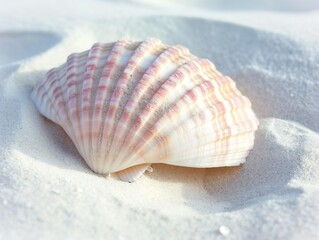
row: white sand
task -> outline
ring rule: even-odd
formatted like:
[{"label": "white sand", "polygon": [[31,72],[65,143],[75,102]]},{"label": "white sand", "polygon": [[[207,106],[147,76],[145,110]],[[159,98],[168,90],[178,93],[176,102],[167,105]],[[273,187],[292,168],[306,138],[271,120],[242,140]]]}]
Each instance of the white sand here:
[{"label": "white sand", "polygon": [[[304,2],[302,9],[286,0],[280,3],[263,1],[257,6],[245,1],[248,11],[243,7],[231,7],[218,1],[188,1],[189,7],[178,0],[169,8],[169,1],[117,1],[112,3],[105,1],[64,1],[58,6],[55,1],[11,1],[1,4],[0,13],[0,225],[0,239],[204,239],[319,239],[319,54],[319,12],[297,12],[297,10],[319,9],[315,1]],[[190,48],[193,53],[212,60],[220,70],[236,80],[241,91],[250,98],[261,123],[257,132],[255,146],[244,165],[239,167],[208,169],[193,169],[154,164],[154,171],[131,184],[121,182],[115,179],[98,176],[90,171],[64,132],[57,126],[41,117],[29,98],[31,90],[36,82],[42,79],[47,70],[62,63],[71,52],[87,50],[95,41],[110,42],[124,35],[139,39],[149,36],[158,37],[168,44],[183,44]],[[232,11],[215,11],[220,8]]]}]

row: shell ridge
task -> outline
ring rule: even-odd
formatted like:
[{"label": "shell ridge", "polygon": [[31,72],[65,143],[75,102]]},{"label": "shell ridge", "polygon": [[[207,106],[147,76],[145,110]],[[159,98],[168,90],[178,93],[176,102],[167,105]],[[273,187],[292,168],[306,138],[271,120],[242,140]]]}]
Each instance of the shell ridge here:
[{"label": "shell ridge", "polygon": [[[191,121],[202,113],[208,111],[211,106],[207,105],[207,107],[203,108],[199,108],[200,103],[203,103],[206,99],[210,99],[215,93],[216,89],[211,92],[206,83],[210,83],[209,81],[205,81],[197,85],[197,86],[190,90],[173,104],[170,109],[179,109],[178,113],[177,111],[168,112],[167,118],[163,117],[153,124],[155,132],[151,133],[147,139],[144,139],[143,144],[139,146],[136,146],[137,151],[135,151],[135,154],[138,155],[140,151],[144,150],[147,146],[147,145],[155,136],[159,135],[159,136],[168,134],[182,126],[189,121]],[[169,119],[171,118],[171,114],[180,116],[180,112],[186,112],[189,108],[189,113],[183,117],[177,118],[179,121],[174,123],[174,119]],[[195,94],[189,94],[189,93],[198,91],[199,89],[201,94],[197,94],[198,96],[203,98],[197,98],[196,102],[191,100],[193,100],[190,96],[197,95]],[[213,103],[213,106],[218,104],[222,106],[226,101],[230,101],[232,98],[224,99],[222,101],[217,100]],[[216,111],[213,107],[211,109],[215,110],[214,116],[223,118],[222,114],[225,112]],[[157,126],[166,126],[165,128],[166,132],[160,133],[163,130]],[[172,123],[169,128],[165,121],[170,121],[168,122]],[[225,88],[231,85],[229,84],[227,85],[221,85]],[[242,107],[242,105],[235,106],[237,109]],[[136,155],[131,155],[132,159]],[[176,106],[181,105],[181,108]],[[186,99],[187,101],[183,101]],[[205,92],[203,91],[208,90]],[[218,129],[218,127],[215,128]]]},{"label": "shell ridge", "polygon": [[[236,122],[233,126],[224,128],[220,130],[214,134],[215,129],[210,127],[210,124],[215,121],[221,121],[216,119],[216,117],[221,119],[221,115],[215,117],[209,122],[204,125],[197,125],[193,128],[188,126],[181,126],[175,131],[175,135],[171,133],[172,138],[173,138],[179,135],[177,134],[184,135],[180,132],[186,128],[188,130],[187,134],[181,139],[189,139],[193,135],[200,132],[201,139],[195,142],[188,142],[184,141],[183,144],[179,144],[178,146],[174,145],[174,155],[184,154],[186,156],[192,156],[192,148],[190,148],[190,145],[198,149],[202,146],[201,141],[203,141],[203,146],[207,145],[218,144],[218,142],[227,141],[230,137],[234,138],[242,135],[251,133],[252,129],[256,129],[256,127],[252,128],[252,126],[247,123],[245,119],[239,122]],[[144,154],[150,155],[153,154],[148,152],[152,150],[152,146],[157,143],[155,142],[144,145],[145,150]],[[206,144],[206,137],[209,137],[210,141]],[[162,159],[158,159],[157,158],[158,162],[163,162],[164,157]],[[223,155],[223,152],[225,152],[225,149],[223,149],[220,155]],[[231,148],[226,151],[230,152]],[[216,147],[214,148],[212,147],[211,149],[216,149]],[[172,158],[175,162],[177,160]],[[239,111],[240,109],[236,110]]]},{"label": "shell ridge", "polygon": [[[67,84],[68,79],[67,78],[69,74],[67,73],[75,67],[78,67],[78,62],[83,61],[82,57],[83,58],[85,62],[85,54],[72,53],[69,57],[68,56],[67,62],[57,69],[59,70],[60,74],[59,78],[61,79],[60,83],[59,88],[60,91],[58,93],[63,100],[63,103],[65,103],[67,107],[66,100],[67,99],[69,98],[68,94],[68,88],[67,90],[68,84]],[[71,108],[68,112],[66,108],[65,117],[67,118],[68,124],[72,124],[70,120]],[[76,61],[74,61],[71,63],[70,63],[72,58],[73,61],[73,58],[76,58]],[[77,78],[76,77],[75,74],[73,77]],[[78,79],[79,78],[75,79],[78,80]],[[76,85],[78,85],[77,82]],[[74,63],[76,62],[77,64]]]},{"label": "shell ridge", "polygon": [[[237,166],[244,162],[245,162],[245,158],[246,158],[250,151],[251,150],[245,150],[245,151],[233,153],[226,156],[227,157],[223,156],[226,160],[224,161],[217,161],[222,157],[220,156],[216,156],[212,157],[210,155],[200,159],[205,160],[202,162],[198,162],[197,165],[193,164],[189,164],[189,162],[195,163],[194,159],[196,158],[183,159],[183,160],[182,164],[181,164],[177,162],[170,162],[169,165],[180,166],[198,168],[211,168],[215,167],[232,166]],[[198,158],[198,157],[199,156],[195,157]]]},{"label": "shell ridge", "polygon": [[[180,139],[190,138],[195,139],[193,135],[197,133],[201,135],[200,141],[193,141],[187,144],[183,144],[179,141],[177,145],[173,145],[175,146],[174,150],[169,157],[171,160],[169,164],[186,166],[184,160],[185,157],[197,156],[197,162],[188,164],[188,166],[196,166],[202,158],[199,158],[200,154],[206,146],[210,146],[209,149],[211,151],[216,151],[212,153],[216,156],[219,150],[218,156],[220,157],[226,154],[231,153],[237,151],[236,149],[243,145],[248,149],[251,149],[253,145],[251,141],[242,141],[241,144],[234,144],[233,140],[230,150],[229,148],[227,152],[224,151],[224,147],[230,137],[233,139],[240,138],[245,140],[247,137],[254,137],[254,135],[251,131],[251,126],[244,121],[241,121],[231,128],[240,127],[240,130],[236,134],[232,135],[230,129],[224,129],[223,132],[218,134],[213,138],[214,132],[210,127],[210,121],[203,126],[197,126],[193,129],[189,129],[187,136],[179,135],[184,137]],[[168,163],[164,160],[168,156],[160,156],[162,157],[157,159],[157,162],[164,163]],[[147,150],[146,154],[150,157],[154,156],[154,151],[148,152]],[[148,145],[149,150],[153,150],[154,146],[153,145],[158,143],[154,143]],[[178,136],[179,132],[175,132],[177,134],[172,136]],[[183,128],[180,128],[179,131],[183,131]],[[221,148],[217,147],[221,144]],[[180,165],[178,162],[184,163]],[[234,149],[233,146],[238,147]],[[202,154],[205,156],[206,154]],[[208,137],[208,139],[205,138]],[[170,142],[172,144],[174,143]]]},{"label": "shell ridge", "polygon": [[[94,44],[88,52],[88,55],[90,51],[92,59],[96,58],[96,68],[92,76],[93,80],[93,84],[92,91],[89,103],[89,126],[87,131],[91,134],[88,139],[90,147],[89,146],[90,152],[95,154],[91,155],[88,157],[90,160],[95,162],[95,167],[91,167],[96,171],[101,163],[101,160],[99,160],[99,149],[95,146],[99,146],[98,136],[97,135],[96,130],[100,129],[100,125],[103,123],[96,123],[96,119],[99,119],[100,114],[99,114],[102,107],[97,100],[100,93],[99,86],[108,80],[106,75],[109,73],[105,70],[109,70],[106,64],[110,57],[112,50],[117,42],[113,42],[111,43],[100,44],[98,43]],[[78,109],[82,109],[82,97],[78,98]],[[78,86],[78,90],[81,91],[83,87],[82,84]],[[79,111],[79,119],[82,119],[82,115]],[[108,94],[103,94],[102,99],[106,95]],[[94,106],[92,105],[94,102]]]},{"label": "shell ridge", "polygon": [[[133,150],[129,149],[134,143],[135,136],[138,132],[144,125],[150,123],[149,118],[154,117],[152,118],[158,119],[162,115],[163,115],[167,106],[165,106],[166,102],[168,98],[167,94],[173,94],[172,91],[168,92],[165,85],[171,85],[170,87],[174,88],[174,80],[181,78],[182,71],[184,78],[186,74],[192,75],[193,73],[188,69],[191,64],[195,65],[197,60],[185,62],[175,68],[176,70],[163,80],[158,86],[158,87],[150,98],[148,104],[142,106],[140,111],[133,121],[130,131],[134,133],[132,134],[130,133],[126,134],[125,141],[124,139],[123,144],[128,146],[128,150],[126,151],[124,159],[126,159],[128,154]],[[124,154],[124,150],[120,154],[122,157]],[[140,126],[134,128],[137,124]],[[124,158],[119,156],[118,156],[118,158]],[[132,131],[132,127],[134,130]],[[142,115],[145,114],[146,116]],[[133,136],[130,138],[128,137]]]},{"label": "shell ridge", "polygon": [[[57,123],[58,125],[61,121],[60,119],[57,115],[57,111],[56,107],[52,101],[51,97],[47,97],[48,93],[47,94],[48,89],[45,88],[45,82],[39,82],[35,87],[32,92],[31,94],[31,98],[34,103],[41,113],[42,114],[47,118]],[[52,72],[52,68],[46,75],[47,76]],[[50,108],[47,111],[46,108]],[[53,114],[50,112],[53,111]]]},{"label": "shell ridge", "polygon": [[[203,109],[198,109],[196,104],[191,105],[190,103],[190,109],[196,109],[194,110],[196,111],[191,111],[190,114],[182,118],[180,118],[180,121],[176,122],[172,125],[172,128],[167,128],[164,130],[168,133],[172,132],[175,128],[181,127],[185,125],[184,124],[188,122],[188,120],[193,121],[197,120],[200,121],[199,124],[203,124],[207,120],[211,121],[215,121],[217,117],[223,118],[223,114],[227,114],[227,112],[225,108],[224,107],[221,111],[217,110],[215,106],[211,106]],[[231,108],[231,113],[235,112],[244,107],[246,106],[242,105],[234,105],[232,109]],[[215,105],[222,105],[226,103],[227,102],[232,100],[232,98],[230,98],[222,101],[216,102]],[[188,125],[187,129],[191,130],[193,129],[189,126]],[[169,120],[171,119],[162,119],[164,118],[160,119],[163,121]],[[157,122],[156,125],[161,125],[161,122]],[[207,95],[206,98],[210,98],[210,95]],[[161,127],[156,129],[158,129],[162,131]],[[241,98],[241,95],[236,97]],[[237,121],[232,122],[237,124]],[[228,128],[227,124],[225,127]],[[216,129],[218,129],[217,126]],[[222,118],[221,121],[223,120]]]},{"label": "shell ridge", "polygon": [[[81,120],[82,118],[82,96],[83,82],[85,74],[86,69],[86,65],[89,56],[90,50],[87,51],[85,51],[85,54],[78,54],[77,67],[77,83],[75,89],[76,93],[75,100],[74,98],[75,103],[74,107],[70,113],[70,115],[76,120],[74,121],[73,122],[74,130],[76,133],[76,139],[74,139],[74,142],[78,142],[77,143],[81,149],[82,155],[88,165],[92,168],[91,163],[87,158],[89,158],[85,152],[84,143],[84,136],[82,132]],[[74,67],[71,64],[69,70]]]},{"label": "shell ridge", "polygon": [[[69,56],[67,60],[66,69],[67,69],[65,75],[66,81],[63,85],[68,87],[62,91],[66,93],[66,95],[64,98],[66,103],[67,117],[73,130],[74,134],[76,133],[75,128],[78,124],[78,119],[74,117],[72,113],[77,111],[77,94],[78,96],[77,86],[79,83],[79,73],[78,69],[79,65],[79,55],[76,53],[74,53]],[[74,136],[73,142],[74,141],[76,141],[77,136]]]},{"label": "shell ridge", "polygon": [[[46,75],[45,81],[37,87],[39,87],[38,97],[42,103],[40,107],[44,110],[47,105],[48,105],[48,101],[51,102],[51,110],[52,108],[56,110],[55,114],[53,117],[52,114],[46,113],[52,116],[49,116],[49,119],[58,117],[58,118],[60,122],[62,121],[60,113],[59,102],[56,105],[56,99],[57,97],[61,97],[62,92],[60,84],[58,80],[57,73],[57,71],[60,71],[64,69],[62,68],[52,68]],[[52,97],[52,96],[54,95],[54,101]],[[43,103],[46,103],[44,107]]]},{"label": "shell ridge", "polygon": [[[98,164],[92,157],[91,152],[92,141],[91,140],[92,136],[90,131],[92,128],[92,109],[94,86],[96,79],[97,63],[101,57],[102,50],[100,45],[94,44],[91,49],[88,56],[88,60],[86,64],[82,88],[82,113],[81,117],[82,125],[83,137],[84,141],[83,146],[86,146],[85,151],[87,154],[87,158],[91,160],[93,166],[93,163]],[[94,165],[93,168],[97,168]]]},{"label": "shell ridge", "polygon": [[[131,143],[128,148],[135,142],[134,139],[145,140],[140,136],[144,136],[148,129],[152,127],[155,122],[162,117],[169,108],[169,105],[177,99],[171,100],[171,103],[167,102],[168,98],[175,90],[177,82],[182,82],[186,79],[192,79],[194,74],[197,72],[191,70],[192,68],[200,66],[195,62],[202,61],[198,59],[193,61],[188,62],[178,67],[176,71],[164,81],[155,92],[149,101],[149,105],[143,108],[140,115],[136,118],[133,125],[133,129],[132,140],[129,139]],[[124,158],[128,158],[127,162],[130,163],[134,161],[134,157],[128,156],[129,152],[127,152]],[[135,146],[131,149],[130,149],[135,157]],[[128,139],[127,137],[124,142],[124,145]],[[178,97],[179,96],[184,94],[179,93]],[[138,123],[138,125],[135,124]]]},{"label": "shell ridge", "polygon": [[[65,64],[53,71],[52,74],[54,78],[57,85],[55,89],[50,84],[52,91],[57,91],[55,92],[55,96],[56,97],[52,98],[54,103],[56,103],[57,113],[56,115],[59,116],[61,123],[60,125],[66,132],[72,140],[79,152],[82,154],[81,149],[80,149],[78,144],[77,143],[74,139],[74,133],[72,130],[71,122],[68,115],[69,114],[68,109],[68,105],[66,102],[66,91],[67,93],[66,84],[66,64]],[[51,81],[48,79],[47,84]],[[55,80],[60,79],[60,81],[56,81]],[[62,99],[60,100],[58,102],[58,99]]]},{"label": "shell ridge", "polygon": [[[253,136],[249,133],[243,136],[239,135],[234,137],[234,139],[230,142],[237,146],[233,148],[226,152],[224,151],[225,145],[229,144],[229,140],[225,139],[213,145],[213,144],[205,146],[196,146],[197,151],[195,151],[191,154],[183,154],[178,158],[171,158],[175,160],[169,163],[175,165],[180,165],[192,167],[211,167],[219,165],[219,166],[228,165],[230,161],[235,162],[239,159],[246,158],[246,157],[252,148],[251,140],[253,140]],[[239,143],[242,141],[244,143]]]},{"label": "shell ridge", "polygon": [[[92,153],[91,149],[92,145],[92,121],[94,98],[95,92],[94,87],[98,80],[97,76],[98,68],[98,62],[104,57],[103,53],[105,54],[104,48],[104,44],[94,44],[89,52],[87,60],[85,67],[84,77],[82,83],[82,93],[80,101],[81,101],[81,119],[80,117],[82,134],[83,144],[84,150],[88,159],[92,164],[96,165],[97,163],[92,157]],[[93,168],[97,168],[94,165]]]},{"label": "shell ridge", "polygon": [[[117,87],[123,92],[123,96],[117,98],[117,102],[115,99],[115,104],[114,108],[118,110],[113,114],[114,123],[114,127],[111,133],[111,139],[109,148],[110,152],[109,154],[112,159],[116,159],[113,157],[121,150],[121,146],[117,143],[117,139],[114,140],[115,131],[118,136],[121,130],[117,128],[122,115],[125,110],[126,105],[128,100],[131,98],[134,93],[135,88],[139,82],[138,79],[140,79],[151,65],[157,58],[159,54],[153,53],[159,50],[164,46],[160,40],[151,38],[145,41],[138,47],[133,55],[129,61],[127,66],[125,70],[120,77]],[[146,63],[141,64],[146,58]],[[152,54],[156,58],[151,58]],[[142,64],[142,67],[138,66]]]},{"label": "shell ridge", "polygon": [[[176,68],[186,65],[190,62],[183,60],[177,64],[176,60],[185,55],[189,54],[189,57],[186,58],[191,60],[193,56],[192,56],[187,49],[179,46],[173,46],[175,47],[170,47],[165,50],[157,59],[161,62],[160,58],[164,58],[166,54],[170,57],[174,56],[176,63],[174,63],[174,71],[169,73],[169,75],[164,77],[160,82],[155,90],[152,95],[150,95],[148,100],[149,104],[141,104],[136,107],[140,107],[140,110],[135,110],[136,114],[133,118],[133,122],[129,125],[132,127],[137,122],[135,121],[141,122],[141,115],[146,112],[148,116],[157,111],[155,114],[155,117],[158,118],[164,113],[165,109],[161,109],[165,104],[158,106],[159,102],[161,104],[161,100],[168,101],[167,97],[160,99],[158,93],[163,87],[167,82],[171,81],[172,77],[178,78],[179,77],[174,75],[176,75]],[[131,132],[127,132],[127,133],[123,139],[122,150],[124,145],[130,145],[134,144],[134,138],[127,140],[128,137]],[[126,157],[119,157],[119,154],[123,155],[124,150],[116,154],[116,159],[126,159],[127,157],[133,151],[126,151],[127,153]],[[158,97],[154,101],[154,96]],[[129,165],[129,162],[125,163]],[[146,76],[148,74],[145,74],[144,77]],[[133,134],[137,133],[138,130]],[[148,118],[145,122],[149,120]],[[153,100],[153,104],[151,101]],[[181,71],[183,70],[178,70]]]},{"label": "shell ridge", "polygon": [[112,143],[112,133],[115,127],[115,118],[118,108],[116,105],[117,100],[121,99],[125,93],[117,87],[121,84],[121,77],[126,70],[132,57],[135,53],[138,48],[144,43],[142,42],[135,43],[130,40],[130,42],[128,42],[123,46],[123,50],[125,57],[120,56],[119,63],[121,67],[119,71],[115,74],[116,78],[114,80],[113,88],[109,95],[108,100],[108,107],[105,112],[105,117],[104,115],[105,122],[104,124],[112,126],[109,128],[104,128],[102,135],[103,135],[102,139],[102,143],[104,146],[105,151],[102,154],[102,159],[107,159],[107,164],[102,167],[103,169],[108,168],[110,173],[115,172],[114,167],[116,170],[121,163],[115,161],[111,158],[110,153],[111,150],[110,147]]},{"label": "shell ridge", "polygon": [[[230,89],[235,87],[234,82],[228,78],[228,83],[226,86],[223,81],[217,81],[216,79],[224,80],[219,77],[216,78],[216,68],[212,65],[208,64],[206,70],[197,76],[206,76],[208,73],[211,80],[212,79],[217,78],[213,81],[208,81],[203,78],[203,82],[201,82],[195,87],[184,95],[188,98],[187,94],[191,96],[190,100],[194,100],[191,98],[197,95],[203,99],[201,100],[196,104],[192,104],[192,101],[186,103],[184,107],[186,111],[191,107],[196,109],[197,104],[202,103],[202,100],[209,99],[217,92],[221,92],[220,95],[221,102],[224,103],[225,96],[229,97],[228,101],[232,96],[237,96],[238,92],[234,91],[232,94],[234,95],[225,95],[224,98],[222,92],[226,92],[225,89]],[[134,156],[137,156],[140,151],[146,146],[148,142],[152,140],[152,137],[155,137],[157,132],[155,124],[160,125],[162,118],[152,125],[154,128],[156,133],[150,132],[147,139],[143,139],[142,145],[135,147],[135,151],[133,150],[134,154],[127,158],[131,158],[134,162]],[[184,102],[180,101],[185,97],[181,96],[174,104],[180,104]],[[212,85],[213,82],[217,84],[216,86],[208,88],[207,84]],[[214,89],[214,91],[210,93],[206,91],[206,94],[204,89]],[[179,109],[175,105],[171,105],[169,109],[175,109],[173,108]],[[197,92],[199,93],[195,95],[197,88],[202,90]],[[170,132],[175,128],[171,125]],[[188,120],[187,116],[185,116],[184,120]],[[163,123],[162,126],[167,126],[167,124]],[[191,92],[195,92],[194,94],[188,94]],[[216,105],[216,102],[211,103]],[[207,60],[202,60],[205,61],[207,64]],[[173,113],[176,115],[175,110]],[[147,128],[145,131],[149,131]]]},{"label": "shell ridge", "polygon": [[[57,83],[56,88],[53,88],[51,84],[49,89],[52,89],[55,96],[53,99],[53,102],[56,103],[56,106],[58,110],[57,115],[61,117],[60,118],[62,122],[62,126],[63,128],[67,128],[69,132],[71,131],[73,137],[74,133],[73,133],[70,128],[71,122],[68,115],[69,114],[67,101],[66,91],[67,93],[66,80],[66,76],[67,72],[65,67],[67,66],[67,62],[64,68],[58,68],[53,72],[53,76],[51,76],[55,79],[53,81]],[[56,80],[60,79],[60,81]]]},{"label": "shell ridge", "polygon": [[96,150],[97,148],[96,159],[102,159],[94,170],[105,173],[102,169],[106,169],[109,163],[107,159],[102,158],[103,153],[101,152],[105,151],[105,146],[108,140],[105,136],[106,128],[109,127],[107,123],[106,114],[108,110],[109,106],[109,101],[111,94],[115,87],[118,77],[118,72],[122,71],[123,67],[120,63],[123,54],[125,50],[125,46],[129,43],[127,39],[121,39],[114,44],[109,55],[107,59],[106,64],[103,69],[101,78],[99,82],[95,100],[95,104],[99,104],[99,106],[96,106],[93,116],[94,119],[101,119],[99,126],[97,127],[98,131],[97,142]]},{"label": "shell ridge", "polygon": [[[143,134],[157,122],[176,101],[179,101],[180,97],[184,95],[188,90],[195,86],[197,82],[196,77],[197,71],[194,70],[201,68],[201,65],[205,64],[207,65],[206,61],[201,59],[197,59],[186,63],[179,67],[168,79],[164,81],[160,88],[156,91],[153,97],[151,98],[150,103],[152,107],[149,109],[145,108],[137,119],[141,124],[136,128],[131,129],[134,131],[133,136],[134,139],[140,139]],[[175,90],[178,82],[181,93],[180,91],[179,96],[169,102],[165,102],[172,94],[176,95]],[[125,158],[133,159],[129,156],[125,155]],[[154,119],[150,119],[154,115],[157,117]],[[132,151],[133,151],[137,148],[133,148]],[[132,161],[131,159],[127,161]]]},{"label": "shell ridge", "polygon": [[[225,99],[221,101],[217,100],[217,101],[208,106],[203,109],[198,108],[197,104],[192,104],[191,102],[187,102],[184,104],[184,108],[190,107],[190,110],[195,109],[195,111],[184,117],[180,119],[180,121],[174,123],[174,119],[167,118],[163,118],[153,125],[155,130],[142,145],[136,147],[135,155],[137,155],[146,148],[148,149],[152,148],[146,146],[152,141],[152,137],[159,135],[159,136],[168,134],[172,135],[174,131],[182,127],[189,122],[195,121],[197,117],[202,121],[211,121],[212,124],[215,124],[214,130],[217,134],[219,128],[221,132],[225,129],[233,130],[232,126],[242,121],[245,122],[252,117],[248,116],[245,116],[246,118],[233,119],[231,124],[222,126],[219,124],[224,122],[224,115],[227,114],[235,115],[239,116],[239,112],[247,112],[242,109],[247,109],[248,112],[252,112],[250,109],[250,101],[242,95],[233,95],[232,97]],[[172,123],[169,128],[165,127],[165,132],[160,133],[163,130],[156,126],[167,126],[166,121]],[[205,99],[209,99],[216,93],[212,91],[204,95]],[[224,108],[219,108],[227,104],[233,105],[228,109]],[[193,129],[189,126],[186,127],[190,133]],[[256,125],[250,126],[250,130],[256,128]],[[181,107],[178,111],[185,111]],[[176,103],[183,103],[183,101],[179,101]],[[176,115],[179,112],[172,112]],[[233,134],[235,133],[230,132],[229,135]],[[224,85],[223,85],[223,87],[228,87]],[[206,116],[208,112],[209,116]],[[134,155],[130,156],[133,158]],[[204,124],[200,122],[199,124]],[[229,83],[228,86],[231,86]]]},{"label": "shell ridge", "polygon": [[[115,130],[117,126],[116,117],[123,110],[124,106],[123,104],[119,108],[120,102],[126,97],[124,96],[132,93],[128,87],[129,82],[132,78],[133,73],[139,63],[141,59],[145,58],[145,56],[149,51],[152,43],[152,39],[141,42],[141,43],[135,50],[133,54],[128,61],[123,71],[121,72],[114,90],[112,93],[110,103],[110,107],[107,112],[107,119],[111,119],[113,127],[110,132],[108,136],[110,140],[109,140],[107,145],[108,157],[112,159],[112,149],[114,134]],[[114,111],[110,111],[110,108],[116,110]]]},{"label": "shell ridge", "polygon": [[[66,72],[64,68],[58,68],[57,70],[53,72],[53,81],[57,83],[57,85],[55,89],[51,88],[53,91],[57,90],[54,99],[53,97],[53,102],[57,103],[56,104],[57,111],[57,117],[58,115],[61,120],[62,124],[62,126],[65,130],[70,136],[72,138],[74,137],[74,133],[72,132],[70,126],[72,125],[68,116],[68,107],[65,94],[67,90],[66,89],[65,83],[66,79]],[[62,81],[55,81],[59,79],[62,79]]]},{"label": "shell ridge", "polygon": [[[201,164],[199,160],[203,159],[204,157],[199,158],[200,155],[197,153],[203,153],[204,156],[207,155],[207,149],[210,151],[216,150],[212,153],[206,158],[211,158],[214,153],[216,157],[220,158],[229,154],[236,154],[237,152],[241,152],[241,148],[250,150],[253,147],[250,141],[243,142],[235,146],[238,148],[231,148],[227,153],[223,152],[220,148],[216,148],[216,146],[223,144],[223,140],[225,143],[225,139],[219,139],[211,142],[204,142],[201,144],[193,144],[192,146],[196,148],[196,152],[189,148],[189,144],[185,145],[181,144],[181,146],[178,151],[174,151],[174,156],[179,156],[177,159],[170,155],[170,158],[174,161],[170,161],[169,164],[177,165],[182,166],[186,166],[183,164],[186,158],[197,157],[197,162],[188,164],[188,166],[192,166],[196,167],[199,164]],[[231,137],[244,139],[255,137],[249,130],[233,136]],[[162,157],[157,159],[157,163],[167,163],[164,156],[160,156]],[[208,137],[212,135],[207,134]],[[192,151],[186,151],[190,149]],[[153,155],[150,152],[149,155]],[[210,167],[207,164],[206,167]],[[217,154],[218,150],[220,153]],[[206,148],[206,153],[205,151]]]},{"label": "shell ridge", "polygon": [[[119,132],[117,141],[120,140],[119,145],[121,150],[124,145],[124,140],[127,136],[128,132],[123,130],[131,127],[135,119],[143,108],[142,107],[143,103],[148,101],[146,100],[149,93],[153,91],[152,89],[157,89],[160,87],[160,83],[168,79],[160,77],[161,69],[168,65],[172,63],[168,60],[177,61],[177,59],[182,59],[183,55],[190,54],[187,48],[179,46],[174,46],[172,47],[164,47],[164,49],[150,66],[147,70],[142,76],[140,82],[135,86],[134,91],[135,92],[134,97],[128,100],[125,105],[124,110],[119,121],[118,126],[116,130],[117,134]],[[115,159],[117,159],[119,151],[115,155]],[[130,122],[126,123],[125,118]]]},{"label": "shell ridge", "polygon": [[111,93],[113,88],[112,84],[112,80],[111,78],[115,69],[114,67],[119,60],[117,59],[120,57],[122,48],[125,43],[125,39],[120,39],[119,41],[115,42],[111,49],[105,65],[103,68],[101,76],[96,93],[95,100],[95,107],[93,115],[93,120],[97,119],[101,121],[96,125],[98,136],[96,137],[95,144],[93,143],[91,144],[96,146],[96,159],[100,159],[95,170],[96,171],[103,168],[103,159],[101,159],[102,149],[103,145],[102,145],[104,126],[106,116],[106,112],[108,108],[108,98]]},{"label": "shell ridge", "polygon": [[101,80],[104,68],[107,62],[108,57],[110,54],[111,50],[114,45],[114,43],[108,44],[101,44],[97,43],[93,46],[97,47],[97,51],[100,50],[101,52],[96,64],[97,66],[96,70],[94,74],[94,78],[95,80],[93,82],[92,93],[90,101],[90,125],[89,130],[91,134],[89,141],[89,147],[90,151],[89,156],[92,159],[97,162],[97,164],[96,168],[98,168],[100,163],[97,159],[96,154],[96,148],[95,150],[97,136],[95,134],[98,129],[98,127],[96,123],[96,119],[94,118],[97,104],[96,105],[97,90]]},{"label": "shell ridge", "polygon": [[91,168],[91,163],[88,159],[88,155],[85,146],[85,136],[82,130],[82,101],[81,103],[82,95],[83,83],[90,51],[86,51],[85,54],[80,54],[76,53],[72,54],[68,57],[67,64],[66,83],[63,85],[67,86],[67,94],[66,98],[68,99],[68,108],[69,108],[68,112],[74,134],[73,142],[77,145],[82,156],[86,161]]}]

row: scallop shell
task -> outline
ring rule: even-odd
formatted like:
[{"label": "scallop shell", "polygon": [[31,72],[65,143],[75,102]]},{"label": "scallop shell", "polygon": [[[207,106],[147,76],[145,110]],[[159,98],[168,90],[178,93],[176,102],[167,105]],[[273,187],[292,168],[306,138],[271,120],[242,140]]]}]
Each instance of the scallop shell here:
[{"label": "scallop shell", "polygon": [[188,49],[182,46],[167,46],[157,39],[149,39],[138,43],[128,39],[122,39],[116,42],[104,44],[96,42],[90,50],[80,53],[71,54],[63,65],[49,71],[44,79],[36,85],[32,93],[32,99],[41,114],[61,126],[72,140],[89,167],[95,172],[101,174],[116,173],[122,180],[131,182],[144,173],[152,163],[159,163],[198,168],[233,166],[243,163],[254,143],[254,135],[259,123],[252,110],[250,101],[240,93],[233,80],[217,71],[213,63],[208,60],[199,58],[191,54]]}]

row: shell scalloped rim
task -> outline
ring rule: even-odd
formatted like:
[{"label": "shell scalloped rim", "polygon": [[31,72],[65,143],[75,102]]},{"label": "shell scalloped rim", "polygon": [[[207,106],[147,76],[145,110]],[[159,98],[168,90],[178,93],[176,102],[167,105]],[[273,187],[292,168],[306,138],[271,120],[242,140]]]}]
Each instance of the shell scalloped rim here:
[{"label": "shell scalloped rim", "polygon": [[89,51],[71,54],[63,65],[52,69],[47,73],[45,79],[37,84],[32,93],[32,99],[41,114],[61,126],[72,140],[89,167],[95,172],[101,174],[117,173],[121,180],[131,182],[144,173],[152,163],[162,163],[188,167],[203,168],[239,165],[244,162],[254,143],[255,132],[258,126],[258,121],[251,107],[251,102],[241,94],[233,80],[221,74],[209,60],[199,58],[191,54],[188,49],[179,45],[169,47],[157,39],[149,39],[145,41],[137,42],[125,38],[113,43],[95,43]]}]

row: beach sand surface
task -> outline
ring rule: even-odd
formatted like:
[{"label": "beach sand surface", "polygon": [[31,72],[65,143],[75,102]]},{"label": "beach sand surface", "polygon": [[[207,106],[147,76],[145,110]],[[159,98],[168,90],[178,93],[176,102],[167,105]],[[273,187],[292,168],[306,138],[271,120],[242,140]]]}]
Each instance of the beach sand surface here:
[{"label": "beach sand surface", "polygon": [[[319,47],[319,7],[316,1],[307,0],[302,6],[296,1],[262,1],[255,5],[250,1],[246,0],[242,6],[230,1],[136,1],[71,0],[61,1],[6,1],[0,9],[0,200],[0,239],[12,240],[27,239],[319,239]],[[43,79],[47,71],[63,63],[69,54],[86,50],[96,42],[112,42],[125,35],[138,40],[156,36],[168,44],[180,44],[186,46],[196,55],[212,60],[218,69],[235,80],[240,91],[251,100],[254,110],[260,121],[254,148],[243,165],[236,167],[197,169],[154,164],[152,173],[147,173],[135,182],[129,184],[112,177],[99,176],[90,170],[62,129],[40,115],[30,98],[30,94],[35,84]]]}]

